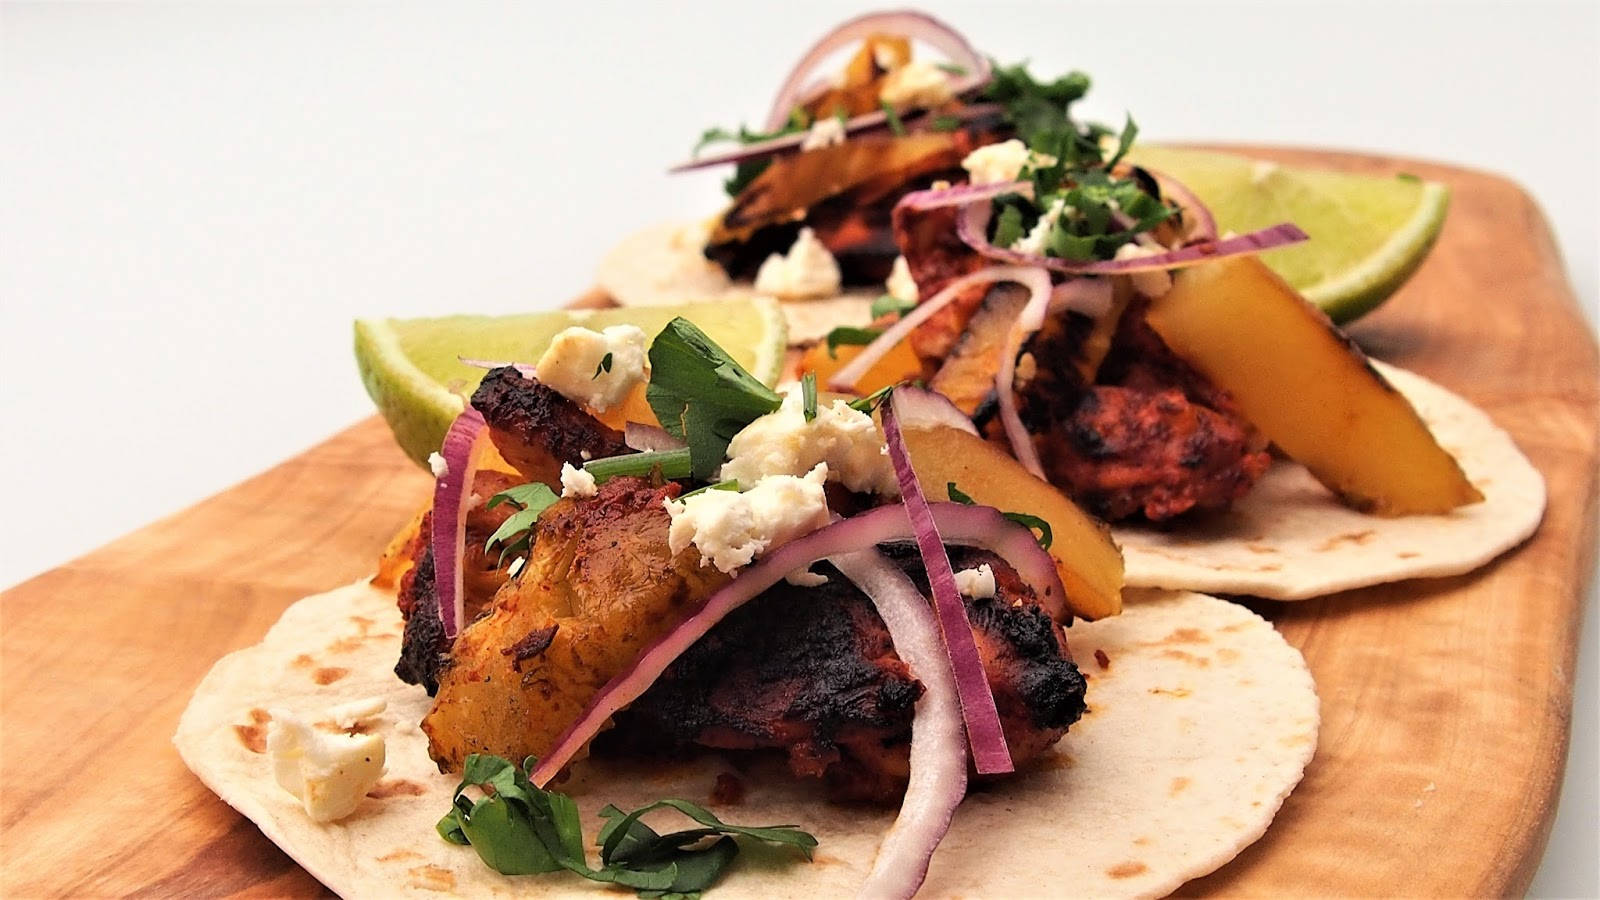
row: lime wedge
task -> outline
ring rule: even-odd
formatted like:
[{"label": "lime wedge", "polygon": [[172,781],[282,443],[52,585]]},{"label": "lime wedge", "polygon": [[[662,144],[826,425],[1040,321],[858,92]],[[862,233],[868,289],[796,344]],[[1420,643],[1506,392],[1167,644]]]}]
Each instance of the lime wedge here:
[{"label": "lime wedge", "polygon": [[1129,153],[1130,160],[1183,181],[1211,209],[1220,230],[1243,233],[1290,220],[1312,236],[1309,242],[1264,253],[1261,259],[1337,322],[1348,322],[1375,308],[1397,290],[1421,263],[1441,230],[1450,198],[1447,186],[1407,176],[1374,176],[1287,166],[1232,154],[1143,145]]},{"label": "lime wedge", "polygon": [[786,330],[782,311],[774,300],[759,298],[667,306],[545,312],[495,317],[465,315],[423,319],[363,319],[355,321],[355,355],[363,383],[406,454],[421,465],[438,448],[451,421],[459,414],[486,371],[460,362],[461,358],[535,364],[555,334],[574,324],[597,330],[616,324],[635,324],[652,337],[679,315],[695,323],[751,373],[768,385],[775,384],[781,374],[786,346]]}]

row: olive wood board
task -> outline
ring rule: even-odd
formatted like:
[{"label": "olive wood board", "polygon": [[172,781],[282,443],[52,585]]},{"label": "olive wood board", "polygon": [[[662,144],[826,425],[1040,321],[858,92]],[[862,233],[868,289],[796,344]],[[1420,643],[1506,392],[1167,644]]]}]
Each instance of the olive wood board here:
[{"label": "olive wood board", "polygon": [[[1379,173],[1409,172],[1453,186],[1452,210],[1432,256],[1394,299],[1352,329],[1372,355],[1417,371],[1472,400],[1509,431],[1548,481],[1550,507],[1531,541],[1470,575],[1373,587],[1299,603],[1250,602],[1304,652],[1319,687],[1324,717],[1316,759],[1264,838],[1216,873],[1185,886],[1183,895],[1501,895],[1522,893],[1539,863],[1563,777],[1582,598],[1595,564],[1597,425],[1600,395],[1595,342],[1576,305],[1547,225],[1533,201],[1514,184],[1492,175],[1422,162],[1324,151],[1233,148],[1286,162]],[[428,496],[430,480],[395,448],[381,420],[369,418],[263,474],[3,593],[0,614],[14,624],[0,633],[0,896],[311,896],[326,890],[187,772],[169,741],[190,692],[217,657],[256,642],[290,602],[370,573],[379,550]],[[1095,826],[1062,809],[1062,828],[1092,836]],[[1040,886],[1041,893],[1071,894],[1071,885]],[[436,840],[428,823],[419,823],[418,841]]]}]

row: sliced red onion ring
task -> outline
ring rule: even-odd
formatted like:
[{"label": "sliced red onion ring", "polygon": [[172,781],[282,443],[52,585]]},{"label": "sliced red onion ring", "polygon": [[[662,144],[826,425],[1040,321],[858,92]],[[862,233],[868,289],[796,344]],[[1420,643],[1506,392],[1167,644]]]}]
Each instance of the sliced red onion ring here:
[{"label": "sliced red onion ring", "polygon": [[629,448],[642,452],[655,452],[681,449],[687,446],[685,442],[675,437],[660,427],[630,421],[625,424],[624,435],[624,442]]},{"label": "sliced red onion ring", "polygon": [[938,623],[926,600],[905,574],[874,548],[833,557],[829,561],[870,599],[889,632],[894,649],[925,689],[916,703],[909,757],[909,781],[899,814],[881,842],[873,866],[856,897],[877,900],[904,900],[913,896],[924,882],[932,854],[948,830],[955,811],[964,797],[967,782],[966,745],[955,678],[940,637]]},{"label": "sliced red onion ring", "polygon": [[954,206],[964,206],[1008,194],[1018,194],[1032,199],[1035,187],[1031,181],[1006,181],[983,184],[964,183],[952,186],[910,192],[897,201],[896,208],[903,207],[919,211],[923,211]]},{"label": "sliced red onion ring", "polygon": [[1214,217],[1207,206],[1183,183],[1163,173],[1145,168],[1145,171],[1155,178],[1163,194],[1169,196],[1191,218],[1193,223],[1190,228],[1190,237],[1208,241],[1216,240],[1218,233]]},{"label": "sliced red onion ring", "polygon": [[1014,387],[1017,359],[1027,338],[1040,329],[1052,304],[1075,309],[1108,309],[1112,301],[1112,285],[1108,279],[1075,278],[1065,282],[1042,296],[1037,292],[1031,296],[1008,334],[995,380],[1000,418],[1015,457],[1034,476],[1045,479],[1041,464],[1030,436],[1020,419]]},{"label": "sliced red onion ring", "polygon": [[897,418],[902,426],[911,428],[950,427],[965,431],[976,436],[979,432],[969,417],[954,406],[948,398],[936,392],[909,385],[895,387],[894,393]]},{"label": "sliced red onion ring", "polygon": [[1178,268],[1236,255],[1260,252],[1306,240],[1309,236],[1292,223],[1284,223],[1228,239],[1207,241],[1156,254],[1124,259],[1071,261],[1039,254],[1024,253],[995,245],[987,239],[987,225],[993,209],[988,203],[973,203],[958,219],[957,233],[962,241],[987,258],[1019,265],[1037,266],[1069,275],[1106,274],[1129,274],[1137,272]]},{"label": "sliced red onion ring", "polygon": [[535,378],[535,366],[528,364],[505,361],[495,361],[458,357],[458,361],[463,364],[474,368],[493,369],[507,367],[515,368],[520,374],[527,378]]},{"label": "sliced red onion ring", "polygon": [[[760,159],[799,149],[809,135],[806,131],[795,133],[748,144],[726,151],[685,161],[672,166],[668,171],[674,174],[724,164]],[[844,133],[849,137],[888,129],[888,117],[882,110],[875,110],[847,119],[843,124]],[[951,116],[962,123],[987,117],[1002,110],[1000,104],[969,104],[951,112]],[[908,114],[901,118],[908,132],[916,132],[925,117]]]},{"label": "sliced red onion ring", "polygon": [[[628,669],[616,676],[592,698],[585,709],[541,759],[530,777],[537,786],[545,786],[606,723],[612,716],[643,694],[669,665],[727,615],[789,574],[821,560],[885,543],[912,540],[916,537],[904,505],[883,506],[832,524],[776,549],[712,595],[699,610],[646,648]],[[1033,590],[1043,609],[1057,621],[1065,621],[1065,591],[1052,558],[1040,547],[1031,531],[1006,519],[994,508],[943,502],[929,504],[944,539],[954,545],[983,547],[1004,559]]]},{"label": "sliced red onion ring", "polygon": [[800,97],[812,82],[810,75],[826,58],[839,49],[877,34],[893,35],[923,41],[946,55],[953,63],[966,69],[967,73],[952,84],[953,91],[958,94],[987,82],[991,74],[988,59],[980,53],[958,32],[939,20],[920,12],[903,10],[868,14],[844,22],[818,40],[802,57],[792,70],[779,90],[765,124],[765,131],[776,131],[787,123]]},{"label": "sliced red onion ring", "polygon": [[486,422],[478,412],[469,406],[451,424],[442,443],[440,452],[446,468],[436,481],[432,512],[430,540],[434,558],[436,591],[440,619],[446,638],[454,639],[464,619],[463,586],[463,564],[466,515],[472,494],[471,488],[478,465]]},{"label": "sliced red onion ring", "polygon": [[1008,773],[1014,768],[990,687],[940,531],[910,461],[898,420],[898,390],[882,408],[881,415],[887,446],[930,585],[934,607],[954,677],[975,768],[981,774]]},{"label": "sliced red onion ring", "polygon": [[1009,266],[993,266],[970,273],[952,282],[932,297],[922,302],[864,348],[862,352],[843,367],[829,380],[828,387],[833,391],[850,392],[875,363],[907,337],[915,329],[956,298],[967,288],[973,285],[1013,280],[1027,287],[1036,295],[1049,296],[1051,290],[1049,274],[1044,269]]}]

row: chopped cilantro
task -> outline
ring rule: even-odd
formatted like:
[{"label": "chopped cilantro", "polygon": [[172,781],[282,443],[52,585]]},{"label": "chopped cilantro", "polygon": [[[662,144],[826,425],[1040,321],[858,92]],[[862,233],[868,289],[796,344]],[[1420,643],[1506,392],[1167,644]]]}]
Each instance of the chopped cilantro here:
[{"label": "chopped cilantro", "polygon": [[659,470],[662,477],[668,479],[686,478],[691,474],[691,454],[688,448],[674,450],[632,453],[592,460],[584,465],[583,469],[596,479],[597,484],[619,477],[627,476],[646,477]]},{"label": "chopped cilantro", "polygon": [[[791,847],[810,860],[817,839],[793,825],[750,827],[725,823],[707,809],[684,800],[663,800],[626,813],[612,805],[599,812],[605,822],[597,837],[600,867],[591,870],[586,854],[578,806],[567,795],[534,787],[526,772],[534,765],[531,757],[519,768],[501,757],[475,754],[468,756],[449,811],[437,822],[436,831],[446,842],[471,846],[486,865],[505,875],[533,875],[565,870],[590,880],[633,888],[642,896],[697,895],[713,886],[740,849],[735,837]],[[691,819],[701,827],[661,834],[642,822],[643,816],[669,808]],[[469,787],[482,793],[476,801],[467,796]]]},{"label": "chopped cilantro", "polygon": [[887,124],[892,134],[896,136],[903,136],[907,133],[904,125],[898,113],[892,104],[885,100],[880,102],[880,106],[885,115]]},{"label": "chopped cilantro", "polygon": [[816,419],[818,402],[817,391],[817,379],[814,371],[807,371],[800,380],[802,395],[802,409],[804,420],[809,423]]},{"label": "chopped cilantro", "polygon": [[606,352],[598,364],[592,379],[598,378],[603,373],[611,373],[613,362],[613,354],[610,352]]},{"label": "chopped cilantro", "polygon": [[485,552],[498,543],[502,546],[498,563],[503,563],[507,555],[526,552],[531,545],[534,525],[541,514],[560,497],[544,483],[534,482],[509,488],[491,497],[485,505],[485,509],[492,509],[503,503],[510,503],[518,509],[490,536],[485,545]]},{"label": "chopped cilantro", "polygon": [[961,128],[963,123],[961,118],[953,115],[942,114],[932,118],[929,123],[930,130],[937,132],[953,132]]},{"label": "chopped cilantro", "polygon": [[778,409],[782,398],[755,378],[686,318],[675,318],[653,341],[649,353],[652,375],[645,395],[663,428],[688,444],[687,452],[692,476],[707,481],[722,463],[730,439],[753,420]]},{"label": "chopped cilantro", "polygon": [[841,326],[833,329],[826,335],[825,342],[830,358],[837,358],[837,348],[842,345],[861,346],[869,344],[883,332],[875,329],[846,326]]},{"label": "chopped cilantro", "polygon": [[908,300],[886,293],[881,295],[873,301],[870,307],[870,317],[875,320],[890,313],[903,314],[917,305],[915,300]]},{"label": "chopped cilantro", "polygon": [[[1036,538],[1042,549],[1048,550],[1053,542],[1053,531],[1049,523],[1043,518],[1026,513],[1002,512],[1003,517],[1007,519],[1037,532]],[[965,505],[980,505],[970,496],[961,491],[955,482],[947,482],[947,493],[952,501]]]}]

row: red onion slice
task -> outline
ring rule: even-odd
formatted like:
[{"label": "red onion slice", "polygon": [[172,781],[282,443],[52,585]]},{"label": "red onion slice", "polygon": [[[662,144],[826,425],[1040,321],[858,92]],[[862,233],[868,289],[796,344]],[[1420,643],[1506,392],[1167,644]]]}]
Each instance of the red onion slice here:
[{"label": "red onion slice", "polygon": [[1163,194],[1169,196],[1193,221],[1190,231],[1191,237],[1207,241],[1215,241],[1218,235],[1215,219],[1207,206],[1183,183],[1163,173],[1145,168],[1144,170],[1155,178]]},{"label": "red onion slice", "polygon": [[1261,252],[1306,240],[1310,237],[1293,223],[1283,223],[1236,237],[1202,242],[1156,254],[1125,259],[1071,261],[1039,254],[1024,253],[995,245],[987,239],[987,225],[993,209],[989,204],[975,203],[958,220],[957,232],[962,241],[987,258],[1019,265],[1037,266],[1068,275],[1119,274],[1184,267],[1236,255]]},{"label": "red onion slice", "polygon": [[[644,693],[673,661],[727,615],[791,573],[821,560],[889,542],[913,540],[914,534],[905,506],[897,504],[882,507],[836,522],[773,551],[716,592],[695,613],[646,648],[629,668],[615,677],[592,698],[585,709],[541,759],[531,776],[535,785],[544,786],[604,727],[609,718]],[[1052,558],[1040,547],[1031,531],[1006,519],[994,508],[944,502],[929,504],[944,539],[954,545],[982,547],[1006,560],[1032,589],[1044,610],[1058,621],[1066,620],[1065,591]]]},{"label": "red onion slice", "polygon": [[776,131],[787,123],[800,98],[812,83],[811,73],[832,53],[852,43],[865,40],[875,34],[893,35],[923,41],[943,53],[954,63],[966,69],[967,74],[955,80],[951,89],[958,94],[987,82],[991,74],[988,59],[980,53],[958,32],[939,20],[920,12],[903,10],[868,14],[844,22],[818,40],[802,57],[792,70],[779,90],[765,124],[765,131]]},{"label": "red onion slice", "polygon": [[966,746],[956,681],[939,634],[938,623],[928,603],[906,575],[874,548],[829,558],[831,563],[870,599],[888,631],[895,651],[925,688],[916,704],[909,758],[909,781],[899,814],[881,842],[873,866],[857,897],[878,900],[904,900],[913,896],[924,882],[932,854],[948,830],[955,811],[964,797],[967,781]]},{"label": "red onion slice", "polygon": [[434,558],[436,591],[441,624],[446,637],[454,640],[464,619],[463,584],[464,531],[467,511],[472,495],[471,488],[481,455],[478,451],[485,433],[485,421],[479,413],[469,406],[451,424],[443,440],[440,451],[446,470],[437,478],[434,493],[430,540]]},{"label": "red onion slice", "polygon": [[660,427],[630,421],[625,424],[624,433],[624,443],[631,449],[642,452],[657,452],[681,449],[687,446],[685,442],[673,436]]},{"label": "red onion slice", "polygon": [[999,415],[1014,456],[1033,475],[1046,481],[1037,453],[1030,436],[1020,419],[1014,387],[1017,359],[1026,340],[1043,326],[1044,320],[1052,305],[1081,309],[1109,310],[1112,300],[1112,285],[1108,279],[1076,278],[1063,283],[1053,291],[1031,296],[1008,334],[995,380]]},{"label": "red onion slice", "polygon": [[904,427],[916,428],[949,427],[965,431],[976,436],[980,434],[969,417],[954,406],[949,399],[939,393],[910,385],[895,387],[896,411],[900,424]]},{"label": "red onion slice", "polygon": [[973,285],[1013,280],[1027,287],[1036,295],[1048,296],[1051,290],[1049,274],[1044,269],[1009,266],[993,266],[970,273],[952,282],[932,297],[922,302],[864,348],[862,352],[843,367],[829,380],[828,387],[833,391],[850,392],[875,363],[907,337],[911,332],[960,295],[962,291]]},{"label": "red onion slice", "polygon": [[910,461],[898,420],[898,392],[882,407],[881,418],[889,452],[930,585],[935,610],[954,677],[975,768],[979,774],[1009,773],[1014,768],[990,687],[940,531]]}]

